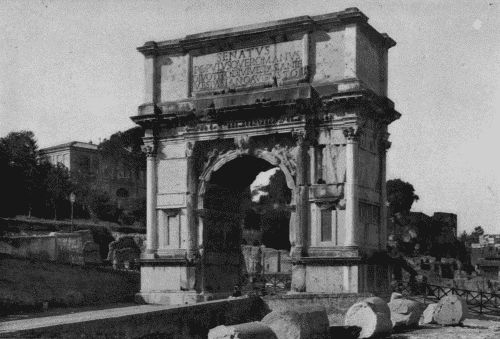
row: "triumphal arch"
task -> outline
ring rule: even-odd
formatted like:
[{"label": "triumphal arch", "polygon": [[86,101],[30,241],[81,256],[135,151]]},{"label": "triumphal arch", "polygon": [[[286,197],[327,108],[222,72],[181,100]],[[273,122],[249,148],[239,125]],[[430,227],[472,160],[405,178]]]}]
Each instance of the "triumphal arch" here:
[{"label": "triumphal arch", "polygon": [[389,147],[387,126],[400,116],[387,96],[388,66],[388,49],[396,44],[389,36],[380,33],[368,24],[368,18],[355,7],[343,11],[319,16],[304,16],[272,22],[190,35],[180,39],[146,43],[137,49],[145,56],[145,99],[133,121],[145,128],[144,144],[147,155],[147,245],[142,257],[140,297],[146,302],[178,304],[229,296],[241,278],[241,237],[242,211],[250,185],[258,173],[275,167],[281,171],[291,192],[289,234],[292,279],[290,293],[361,293],[387,289],[389,281],[388,267],[379,259],[386,246],[386,151]]}]

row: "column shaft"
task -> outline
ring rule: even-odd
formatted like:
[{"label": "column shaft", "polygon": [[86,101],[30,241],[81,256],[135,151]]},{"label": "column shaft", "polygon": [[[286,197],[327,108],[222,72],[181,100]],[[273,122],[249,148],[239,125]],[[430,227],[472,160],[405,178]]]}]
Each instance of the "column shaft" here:
[{"label": "column shaft", "polygon": [[346,135],[347,142],[346,147],[346,180],[344,193],[346,201],[345,238],[345,246],[355,246],[359,245],[360,234],[360,230],[357,229],[358,223],[358,193],[357,180],[358,144],[357,137],[351,132]]},{"label": "column shaft", "polygon": [[387,152],[386,150],[389,144],[386,140],[380,148],[381,166],[381,185],[380,190],[381,194],[380,211],[380,229],[379,248],[382,250],[386,250],[388,233],[387,230],[387,200],[386,177],[386,158]]},{"label": "column shaft", "polygon": [[196,212],[197,200],[197,184],[198,182],[196,172],[196,163],[195,158],[191,151],[187,156],[187,199],[186,203],[187,223],[187,259],[190,261],[197,257],[198,243],[198,220]]},{"label": "column shaft", "polygon": [[156,156],[153,152],[147,155],[147,192],[146,203],[147,207],[146,222],[147,229],[146,248],[146,253],[153,253],[156,251],[158,244],[157,219],[156,212],[156,195],[157,189],[156,184]]},{"label": "column shaft", "polygon": [[292,255],[296,257],[302,256],[305,252],[308,230],[308,208],[309,210],[308,202],[309,190],[307,177],[308,171],[307,147],[303,135],[299,135],[297,145],[298,145],[296,166],[296,214],[295,237],[295,245],[293,250],[292,248]]}]

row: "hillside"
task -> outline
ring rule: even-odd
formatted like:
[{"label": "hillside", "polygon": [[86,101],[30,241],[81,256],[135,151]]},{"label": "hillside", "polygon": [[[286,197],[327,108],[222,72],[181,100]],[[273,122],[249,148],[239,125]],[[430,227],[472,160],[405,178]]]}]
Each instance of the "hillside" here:
[{"label": "hillside", "polygon": [[42,310],[44,302],[48,303],[48,308],[61,307],[75,307],[93,305],[103,305],[112,303],[133,301],[134,296],[139,290],[139,272],[115,271],[104,268],[92,268],[13,258],[5,255],[0,255],[0,315],[4,315],[22,312],[34,312]]}]

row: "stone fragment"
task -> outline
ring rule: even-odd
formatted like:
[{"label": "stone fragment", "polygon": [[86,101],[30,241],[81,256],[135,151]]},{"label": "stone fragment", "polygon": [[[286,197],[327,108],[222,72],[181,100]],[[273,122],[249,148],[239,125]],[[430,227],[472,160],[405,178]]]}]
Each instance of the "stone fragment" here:
[{"label": "stone fragment", "polygon": [[390,333],[392,329],[392,324],[389,306],[387,304],[383,299],[376,297],[372,297],[366,299],[351,306],[348,310],[345,317],[345,326],[356,326],[362,328],[358,338],[370,338],[372,337]]},{"label": "stone fragment", "polygon": [[401,293],[393,292],[391,295],[390,301],[392,302],[394,300],[399,299],[403,299],[403,295]]},{"label": "stone fragment", "polygon": [[413,327],[418,326],[419,321],[423,311],[423,305],[420,303],[412,300],[406,299],[392,299],[388,304],[391,314],[391,320],[394,327]]},{"label": "stone fragment", "polygon": [[209,331],[208,335],[208,339],[275,339],[277,338],[275,334],[270,327],[260,322],[251,322],[228,326],[221,325],[214,328]]},{"label": "stone fragment", "polygon": [[319,339],[328,338],[329,328],[328,318],[324,307],[314,306],[305,307],[305,306],[286,310],[274,311],[266,315],[262,320],[262,322],[271,328],[279,339]]},{"label": "stone fragment", "polygon": [[457,325],[467,318],[468,314],[468,308],[466,302],[462,299],[456,295],[448,295],[440,299],[434,313],[434,319],[438,324],[443,325]]},{"label": "stone fragment", "polygon": [[434,318],[434,313],[436,308],[438,304],[436,303],[432,303],[427,306],[422,315],[419,323],[422,324],[428,324],[435,323]]}]

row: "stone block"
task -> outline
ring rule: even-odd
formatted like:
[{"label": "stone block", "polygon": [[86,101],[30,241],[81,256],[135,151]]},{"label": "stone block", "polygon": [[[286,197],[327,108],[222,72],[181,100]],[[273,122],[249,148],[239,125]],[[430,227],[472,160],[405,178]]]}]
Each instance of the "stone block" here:
[{"label": "stone block", "polygon": [[262,319],[262,323],[270,327],[274,332],[278,339],[319,339],[328,338],[329,328],[329,323],[325,308],[314,306],[308,307],[298,307],[291,309],[273,311],[267,315]]},{"label": "stone block", "polygon": [[252,322],[228,326],[221,325],[214,328],[209,331],[208,335],[208,339],[277,339],[276,335],[270,327],[260,322]]},{"label": "stone block", "polygon": [[438,304],[437,303],[433,303],[428,305],[422,314],[419,324],[428,324],[435,323],[434,318],[434,313],[436,308]]},{"label": "stone block", "polygon": [[395,292],[394,291],[391,295],[390,301],[392,302],[394,300],[399,299],[403,299],[403,295],[399,293]]},{"label": "stone block", "polygon": [[467,318],[468,314],[468,308],[466,302],[462,299],[456,295],[447,295],[441,299],[435,309],[433,317],[437,324],[444,325],[457,325]]},{"label": "stone block", "polygon": [[392,329],[392,324],[389,306],[387,304],[383,299],[376,297],[372,297],[366,299],[351,306],[347,312],[345,318],[345,326],[356,326],[361,328],[359,338],[370,338],[376,336],[390,333]]},{"label": "stone block", "polygon": [[423,310],[423,305],[420,303],[412,300],[406,299],[392,299],[392,295],[391,300],[388,304],[391,314],[391,320],[394,327],[413,327],[418,326],[419,320],[422,314]]}]

